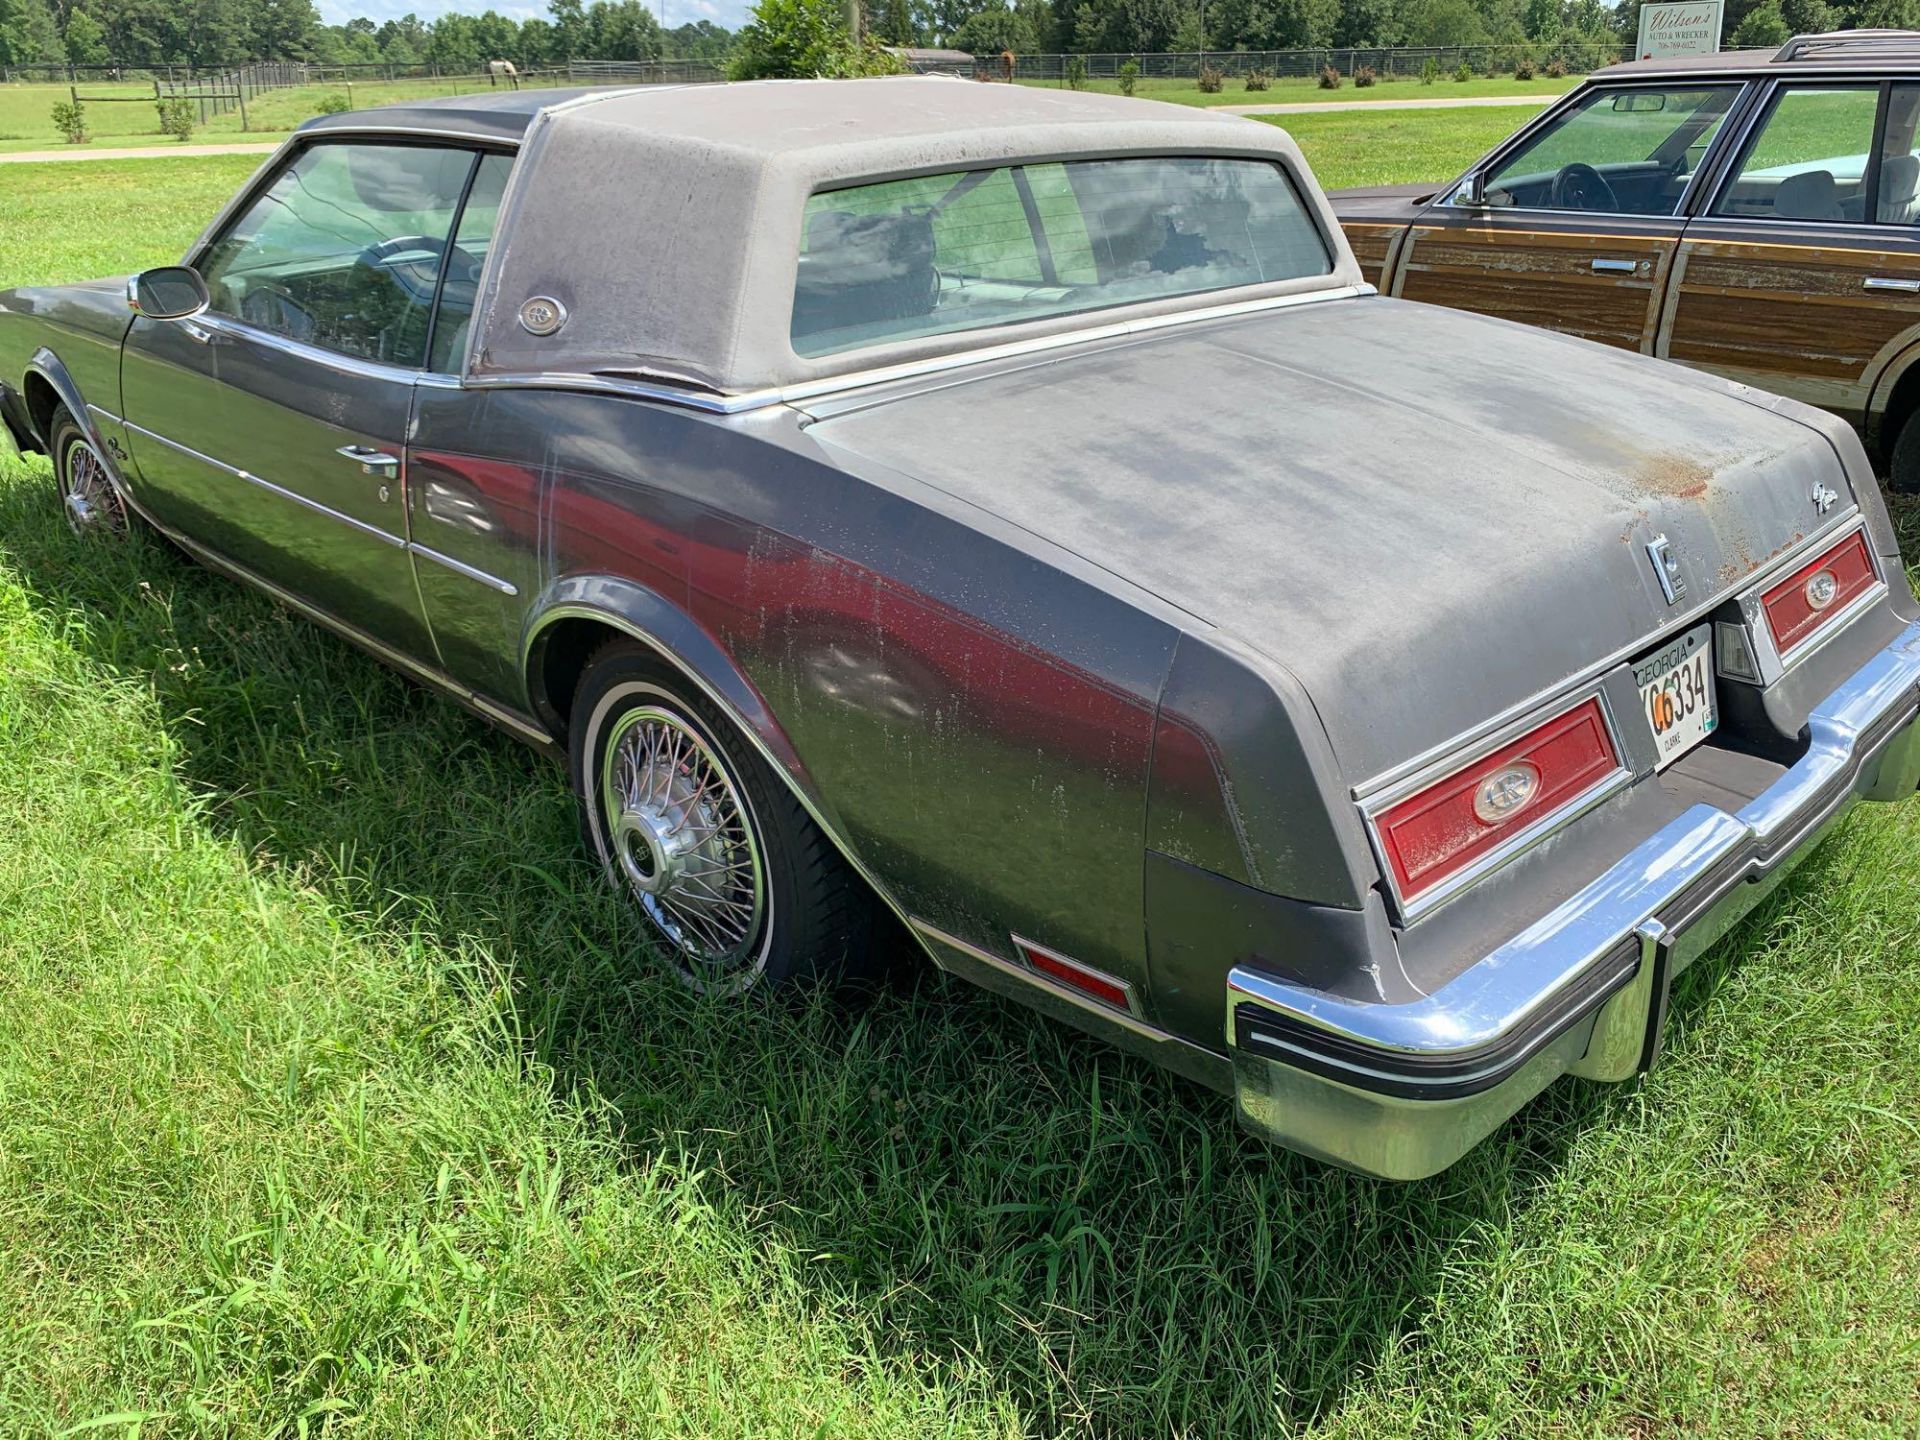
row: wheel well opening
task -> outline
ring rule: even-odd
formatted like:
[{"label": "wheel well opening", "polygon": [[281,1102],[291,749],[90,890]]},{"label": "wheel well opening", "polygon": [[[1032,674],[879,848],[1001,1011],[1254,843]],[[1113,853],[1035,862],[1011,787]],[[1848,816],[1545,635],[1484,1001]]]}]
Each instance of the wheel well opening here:
[{"label": "wheel well opening", "polygon": [[48,380],[37,372],[28,372],[22,388],[29,417],[42,444],[50,447],[52,419],[54,413],[62,403],[59,394]]},{"label": "wheel well opening", "polygon": [[1908,368],[1896,383],[1875,432],[1873,455],[1877,468],[1884,472],[1891,464],[1895,447],[1907,422],[1920,408],[1920,362]]},{"label": "wheel well opening", "polygon": [[536,639],[528,677],[532,703],[537,715],[557,737],[564,739],[569,725],[574,698],[589,659],[601,645],[624,634],[617,628],[592,619],[571,617],[558,620],[541,631]]}]

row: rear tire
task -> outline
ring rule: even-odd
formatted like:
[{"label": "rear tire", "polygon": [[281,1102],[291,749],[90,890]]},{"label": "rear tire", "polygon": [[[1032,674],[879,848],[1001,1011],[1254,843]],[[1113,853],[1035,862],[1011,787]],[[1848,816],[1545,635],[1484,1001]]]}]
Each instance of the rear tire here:
[{"label": "rear tire", "polygon": [[704,993],[737,994],[756,989],[798,990],[874,973],[877,901],[782,781],[723,712],[646,648],[630,640],[611,640],[591,656],[575,695],[569,729],[570,769],[586,845],[614,885],[632,898],[654,946],[685,982]]},{"label": "rear tire", "polygon": [[1889,454],[1889,488],[1896,494],[1909,495],[1920,494],[1920,408],[1905,420]]},{"label": "rear tire", "polygon": [[63,405],[54,411],[48,439],[62,511],[71,529],[78,535],[96,535],[123,540],[133,528],[132,518],[112,479],[109,465],[71,413]]}]

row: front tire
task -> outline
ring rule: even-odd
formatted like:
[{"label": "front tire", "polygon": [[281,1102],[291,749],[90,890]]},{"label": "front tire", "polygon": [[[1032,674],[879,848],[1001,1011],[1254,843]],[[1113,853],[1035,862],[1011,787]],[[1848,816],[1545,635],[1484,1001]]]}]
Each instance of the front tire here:
[{"label": "front tire", "polygon": [[736,994],[757,988],[798,989],[872,972],[877,902],[782,781],[718,708],[634,641],[614,640],[595,652],[575,693],[570,730],[570,768],[586,845],[614,885],[632,898],[653,945],[688,985],[707,993]]},{"label": "front tire", "polygon": [[71,529],[79,536],[97,535],[123,539],[131,530],[129,513],[112,479],[108,464],[67,408],[56,409],[50,429],[49,452],[53,460],[62,511]]}]

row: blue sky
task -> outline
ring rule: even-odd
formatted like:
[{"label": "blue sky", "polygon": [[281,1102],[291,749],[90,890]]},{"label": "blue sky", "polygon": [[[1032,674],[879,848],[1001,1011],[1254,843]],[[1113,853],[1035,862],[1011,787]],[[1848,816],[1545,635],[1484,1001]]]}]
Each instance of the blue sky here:
[{"label": "blue sky", "polygon": [[[445,12],[456,11],[476,14],[491,8],[518,21],[534,17],[546,18],[546,3],[528,3],[524,0],[497,0],[490,4],[485,0],[317,0],[317,7],[324,23],[339,24],[361,15],[380,23],[411,12],[428,21]],[[645,0],[658,16],[664,11],[664,24],[669,28],[705,17],[731,29],[742,25],[751,0]]]}]

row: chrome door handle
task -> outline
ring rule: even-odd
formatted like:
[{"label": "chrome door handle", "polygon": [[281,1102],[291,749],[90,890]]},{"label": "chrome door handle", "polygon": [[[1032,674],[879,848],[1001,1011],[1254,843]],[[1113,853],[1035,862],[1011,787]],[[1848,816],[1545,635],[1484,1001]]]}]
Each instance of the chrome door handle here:
[{"label": "chrome door handle", "polygon": [[388,479],[394,478],[397,474],[400,462],[397,456],[366,446],[349,445],[337,448],[337,454],[359,465],[363,474]]},{"label": "chrome door handle", "polygon": [[1868,277],[1862,281],[1863,290],[1874,292],[1920,293],[1920,279],[1911,279],[1884,277]]},{"label": "chrome door handle", "polygon": [[211,345],[221,338],[218,332],[197,324],[191,320],[182,320],[178,322],[180,329],[193,341],[202,345]]},{"label": "chrome door handle", "polygon": [[1590,268],[1594,274],[1633,274],[1638,272],[1640,263],[1634,260],[1605,258],[1596,258],[1591,261]]}]

